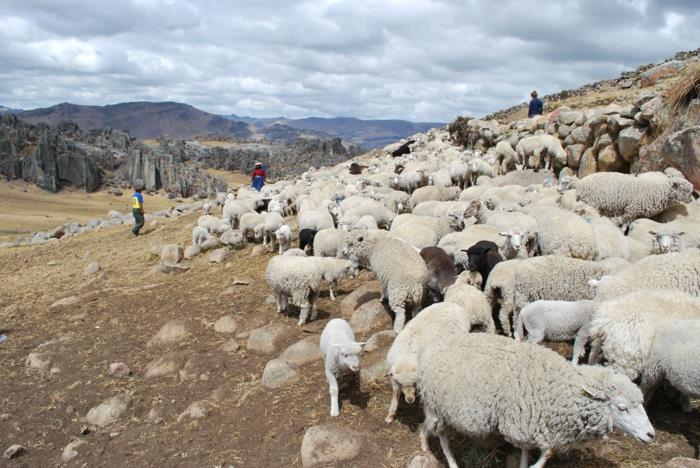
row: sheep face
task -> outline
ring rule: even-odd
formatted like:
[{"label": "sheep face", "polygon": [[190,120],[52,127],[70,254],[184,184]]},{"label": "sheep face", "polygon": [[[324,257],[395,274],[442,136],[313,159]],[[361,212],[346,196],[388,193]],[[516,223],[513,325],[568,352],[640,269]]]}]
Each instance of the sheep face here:
[{"label": "sheep face", "polygon": [[574,188],[573,186],[574,184],[574,178],[571,176],[566,176],[562,178],[561,179],[558,186],[558,192],[561,193]]},{"label": "sheep face", "polygon": [[350,343],[352,344],[341,345],[333,344],[337,351],[337,363],[339,368],[349,370],[352,372],[358,372],[360,369],[360,354],[364,343]]},{"label": "sheep face", "polygon": [[452,213],[448,215],[450,226],[454,231],[461,231],[465,228],[464,217],[461,215],[460,215]]},{"label": "sheep face", "polygon": [[500,232],[499,235],[506,237],[506,243],[509,248],[516,252],[520,250],[524,239],[525,235],[516,229],[512,229],[507,232]]},{"label": "sheep face", "polygon": [[611,409],[613,426],[618,428],[624,432],[633,436],[643,443],[650,443],[655,436],[655,431],[650,422],[643,406],[642,401],[633,400],[621,395],[610,400],[609,408]]},{"label": "sheep face", "polygon": [[653,242],[656,251],[661,254],[680,250],[679,246],[680,236],[684,235],[684,232],[676,232],[672,230],[658,231],[654,231],[650,230],[649,232],[654,238]]},{"label": "sheep face", "polygon": [[684,203],[689,203],[693,201],[693,185],[688,181],[684,179],[678,178],[672,178],[670,181],[670,190],[669,199],[671,202]]},{"label": "sheep face", "polygon": [[392,379],[399,383],[406,402],[410,404],[415,403],[415,387],[417,380],[417,372],[413,366],[407,366],[403,365],[404,369],[395,369],[391,374]]}]

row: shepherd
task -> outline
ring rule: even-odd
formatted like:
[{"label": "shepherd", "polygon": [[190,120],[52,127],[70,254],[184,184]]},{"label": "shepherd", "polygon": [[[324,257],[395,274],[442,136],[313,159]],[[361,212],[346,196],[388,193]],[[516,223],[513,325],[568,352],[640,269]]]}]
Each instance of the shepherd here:
[{"label": "shepherd", "polygon": [[254,168],[251,174],[252,187],[259,191],[261,190],[265,183],[266,177],[267,176],[266,171],[263,167],[262,162],[256,161],[254,167]]},{"label": "shepherd", "polygon": [[142,192],[144,188],[144,182],[140,179],[134,180],[134,188],[135,192],[132,196],[132,213],[135,219],[135,223],[132,229],[132,233],[134,236],[138,236],[141,229],[144,225],[144,208]]}]

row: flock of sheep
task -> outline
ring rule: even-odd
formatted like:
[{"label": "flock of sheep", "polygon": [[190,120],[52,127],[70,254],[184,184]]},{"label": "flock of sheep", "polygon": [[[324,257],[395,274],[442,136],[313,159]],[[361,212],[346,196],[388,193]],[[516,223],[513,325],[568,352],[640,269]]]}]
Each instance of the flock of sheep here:
[{"label": "flock of sheep", "polygon": [[[322,284],[330,284],[332,300],[337,280],[371,269],[381,286],[381,301],[386,301],[394,316],[395,338],[386,358],[393,392],[386,421],[394,421],[402,394],[409,405],[419,395],[426,416],[421,433],[421,448],[428,451],[428,436],[437,435],[450,468],[457,466],[444,431],[449,427],[472,438],[497,433],[522,451],[520,466],[527,467],[528,451],[540,450],[535,467],[542,467],[554,453],[586,439],[604,436],[617,428],[645,443],[656,435],[645,410],[656,387],[665,379],[682,394],[684,410],[690,410],[689,397],[700,397],[700,215],[700,205],[693,197],[693,186],[676,170],[639,174],[597,173],[581,179],[543,174],[526,168],[550,167],[551,159],[562,157],[557,138],[521,141],[515,150],[505,141],[483,154],[454,147],[443,129],[416,136],[406,153],[394,157],[390,151],[362,161],[362,170],[348,171],[348,163],[328,169],[309,170],[297,181],[282,180],[265,186],[261,193],[245,187],[223,199],[223,220],[194,229],[193,242],[204,242],[215,232],[223,238],[259,242],[279,251],[267,264],[266,276],[281,314],[292,305],[299,308],[299,325],[316,319],[316,303]],[[320,338],[331,395],[331,416],[339,416],[337,379],[359,370],[362,347],[345,319],[330,319]],[[536,343],[574,339],[573,362]],[[298,225],[299,248],[292,248],[293,215]],[[577,363],[588,352],[588,365]]]}]

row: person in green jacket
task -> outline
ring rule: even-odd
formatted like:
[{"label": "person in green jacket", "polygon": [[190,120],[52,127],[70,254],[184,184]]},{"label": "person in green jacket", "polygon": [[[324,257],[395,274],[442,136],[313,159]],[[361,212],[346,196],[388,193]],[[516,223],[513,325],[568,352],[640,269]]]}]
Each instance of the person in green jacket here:
[{"label": "person in green jacket", "polygon": [[135,191],[132,197],[132,213],[135,219],[135,223],[132,229],[133,236],[138,236],[141,229],[144,225],[144,209],[142,192],[144,188],[144,184],[141,179],[137,179],[134,183],[134,189]]}]

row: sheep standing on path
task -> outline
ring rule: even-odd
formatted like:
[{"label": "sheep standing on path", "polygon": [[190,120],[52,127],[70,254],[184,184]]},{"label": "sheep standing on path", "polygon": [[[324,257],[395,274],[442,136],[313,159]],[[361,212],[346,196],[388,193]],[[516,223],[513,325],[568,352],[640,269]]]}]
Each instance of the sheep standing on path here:
[{"label": "sheep standing on path", "polygon": [[516,152],[519,162],[523,168],[532,168],[536,172],[543,167],[545,171],[552,169],[555,161],[562,165],[566,165],[567,155],[558,138],[551,135],[536,135],[521,139],[516,146]]},{"label": "sheep standing on path", "polygon": [[553,301],[539,300],[526,305],[520,312],[516,320],[514,338],[520,341],[525,338],[524,331],[527,330],[527,342],[538,343],[544,340],[553,341],[564,341],[574,339],[579,330],[589,322],[595,311],[596,302],[592,300],[572,301]]},{"label": "sheep standing on path", "polygon": [[406,321],[406,312],[408,307],[413,307],[413,315],[417,314],[420,309],[427,286],[428,272],[424,261],[419,254],[413,247],[398,239],[378,236],[371,231],[356,231],[347,234],[344,250],[344,256],[359,265],[367,265],[377,276],[382,288],[381,301],[388,299],[389,305],[395,315],[394,330],[397,334],[402,330]]},{"label": "sheep standing on path", "polygon": [[595,437],[604,437],[616,427],[645,443],[650,443],[656,434],[644,410],[641,391],[626,377],[604,367],[574,367],[561,356],[547,348],[490,334],[469,334],[465,336],[452,335],[433,343],[418,355],[418,385],[425,412],[425,419],[421,432],[421,448],[428,452],[428,436],[436,432],[450,468],[457,468],[457,463],[450,449],[445,429],[449,426],[468,436],[482,438],[493,433],[500,433],[508,442],[521,449],[521,467],[526,466],[529,450],[540,449],[541,455],[534,467],[542,468],[554,452]]},{"label": "sheep standing on path", "polygon": [[339,414],[339,404],[338,400],[339,388],[337,379],[345,374],[350,373],[356,374],[360,369],[360,355],[364,343],[355,341],[354,333],[346,320],[336,318],[329,321],[322,333],[320,339],[320,349],[324,357],[324,370],[329,385],[329,389],[331,406],[330,415],[336,418]]}]

